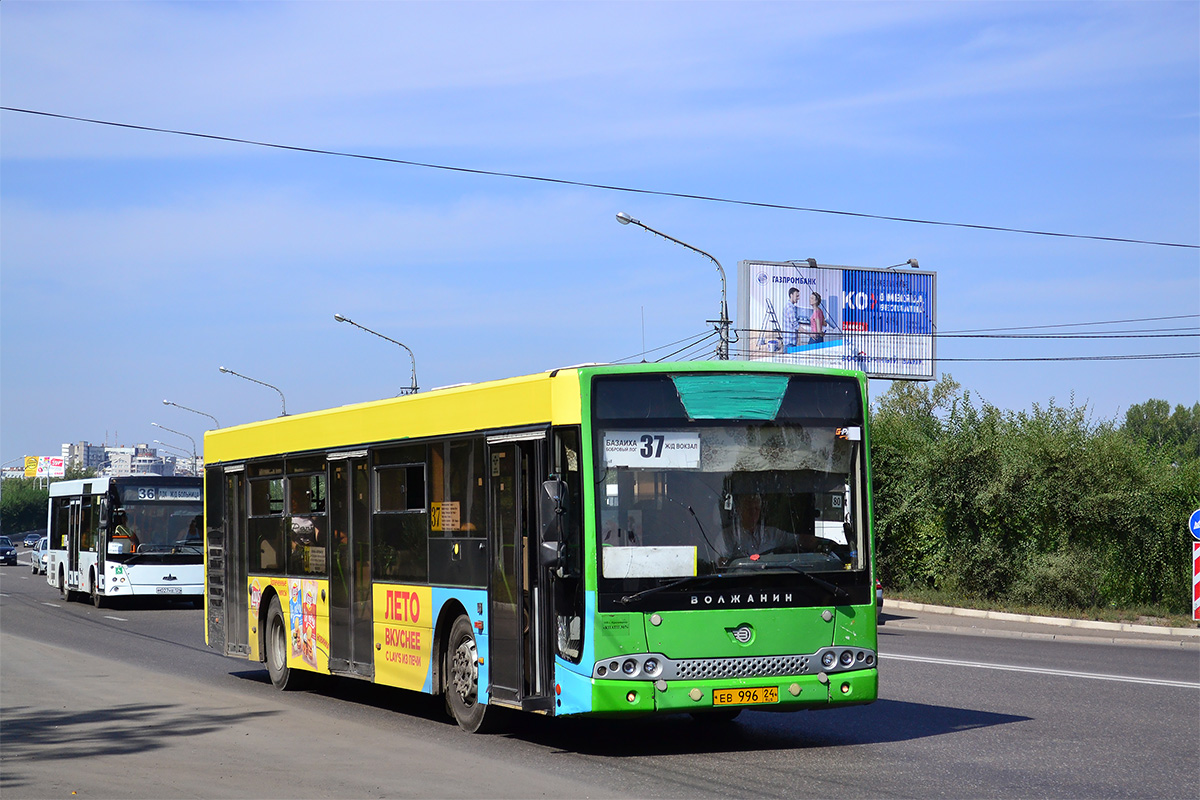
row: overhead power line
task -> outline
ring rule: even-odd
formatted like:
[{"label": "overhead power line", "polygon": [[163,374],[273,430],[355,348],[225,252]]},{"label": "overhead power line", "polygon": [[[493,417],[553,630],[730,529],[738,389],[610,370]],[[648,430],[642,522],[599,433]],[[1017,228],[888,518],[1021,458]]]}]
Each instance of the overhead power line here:
[{"label": "overhead power line", "polygon": [[1062,357],[1008,357],[986,358],[948,358],[938,357],[937,362],[1049,362],[1072,361],[1113,361],[1136,360],[1193,359],[1200,358],[1200,352],[1192,353],[1110,355]]},{"label": "overhead power line", "polygon": [[1046,324],[1039,325],[974,329],[966,329],[954,331],[942,331],[941,333],[949,334],[980,333],[1006,331],[1031,330],[1055,328],[1097,326],[1127,324],[1140,322],[1163,321],[1185,319],[1200,319],[1200,314],[1184,314],[1178,315],[1090,322]]},{"label": "overhead power line", "polygon": [[1170,242],[1110,236],[1089,235],[981,224],[944,221],[736,199],[672,191],[656,190],[457,166],[253,140],[249,139],[127,123],[123,123],[0,105],[0,110],[127,129],[189,137],[313,154],[350,158],[462,173],[540,182],[551,184],[643,195],[669,197],[743,206],[934,226],[950,227],[1051,237],[1194,249],[1200,249],[1200,244]]},{"label": "overhead power line", "polygon": [[937,339],[952,338],[985,339],[1044,339],[1067,340],[1106,339],[1142,339],[1165,338],[1189,338],[1200,337],[1200,332],[1174,333],[1140,333],[1127,331],[1116,333],[1095,333],[1021,334],[957,334],[937,333],[932,336]]},{"label": "overhead power line", "polygon": [[[998,357],[947,357],[937,356],[936,363],[953,362],[1067,362],[1071,361],[1102,362],[1136,360],[1163,360],[1200,359],[1200,352],[1149,354],[1127,354],[1084,356]],[[841,357],[832,357],[828,359],[829,366],[841,366],[843,362]],[[735,351],[732,355],[736,358],[740,354]],[[811,354],[808,359],[817,360]]]}]

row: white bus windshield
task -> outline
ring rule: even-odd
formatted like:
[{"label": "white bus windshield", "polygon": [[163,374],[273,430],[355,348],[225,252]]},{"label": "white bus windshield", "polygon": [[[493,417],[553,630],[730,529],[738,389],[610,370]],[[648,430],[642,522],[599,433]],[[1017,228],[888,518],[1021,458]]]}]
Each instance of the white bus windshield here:
[{"label": "white bus windshield", "polygon": [[200,556],[203,552],[202,502],[186,500],[142,500],[123,498],[123,503],[113,512],[113,527],[108,536],[108,555],[115,556],[130,554],[183,554]]}]

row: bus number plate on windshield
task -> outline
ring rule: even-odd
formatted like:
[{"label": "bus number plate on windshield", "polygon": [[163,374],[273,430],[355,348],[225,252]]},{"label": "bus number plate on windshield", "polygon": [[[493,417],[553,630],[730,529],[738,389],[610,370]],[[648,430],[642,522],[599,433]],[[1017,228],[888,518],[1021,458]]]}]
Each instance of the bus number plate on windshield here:
[{"label": "bus number plate on windshield", "polygon": [[156,593],[161,594],[182,594],[182,587],[156,587]]},{"label": "bus number plate on windshield", "polygon": [[728,705],[739,705],[777,703],[779,699],[777,687],[759,687],[755,688],[717,689],[713,692],[713,706]]}]

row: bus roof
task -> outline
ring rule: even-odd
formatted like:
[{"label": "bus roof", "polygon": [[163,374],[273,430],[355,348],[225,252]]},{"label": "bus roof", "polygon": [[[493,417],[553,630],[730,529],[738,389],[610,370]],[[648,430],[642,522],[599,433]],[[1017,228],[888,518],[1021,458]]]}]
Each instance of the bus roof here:
[{"label": "bus roof", "polygon": [[204,438],[205,462],[209,465],[258,457],[458,433],[549,424],[580,424],[582,417],[580,382],[598,374],[712,372],[775,372],[851,376],[865,381],[864,373],[848,370],[802,367],[765,362],[705,361],[622,365],[579,365],[521,377],[445,387],[422,393],[359,403],[207,431]]}]

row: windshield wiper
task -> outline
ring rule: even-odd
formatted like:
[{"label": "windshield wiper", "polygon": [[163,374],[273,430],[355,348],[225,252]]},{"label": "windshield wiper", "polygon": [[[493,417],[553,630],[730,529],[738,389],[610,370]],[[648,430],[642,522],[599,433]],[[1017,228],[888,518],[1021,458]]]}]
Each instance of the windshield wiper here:
[{"label": "windshield wiper", "polygon": [[685,577],[677,581],[653,587],[633,594],[622,597],[619,602],[623,604],[628,604],[642,598],[659,592],[668,590],[691,584],[705,581],[720,577],[720,573],[705,575],[694,575]]},{"label": "windshield wiper", "polygon": [[840,597],[849,598],[849,593],[839,586],[813,575],[797,565],[790,563],[785,565],[790,569],[800,574],[810,582],[830,592],[836,598]]}]

